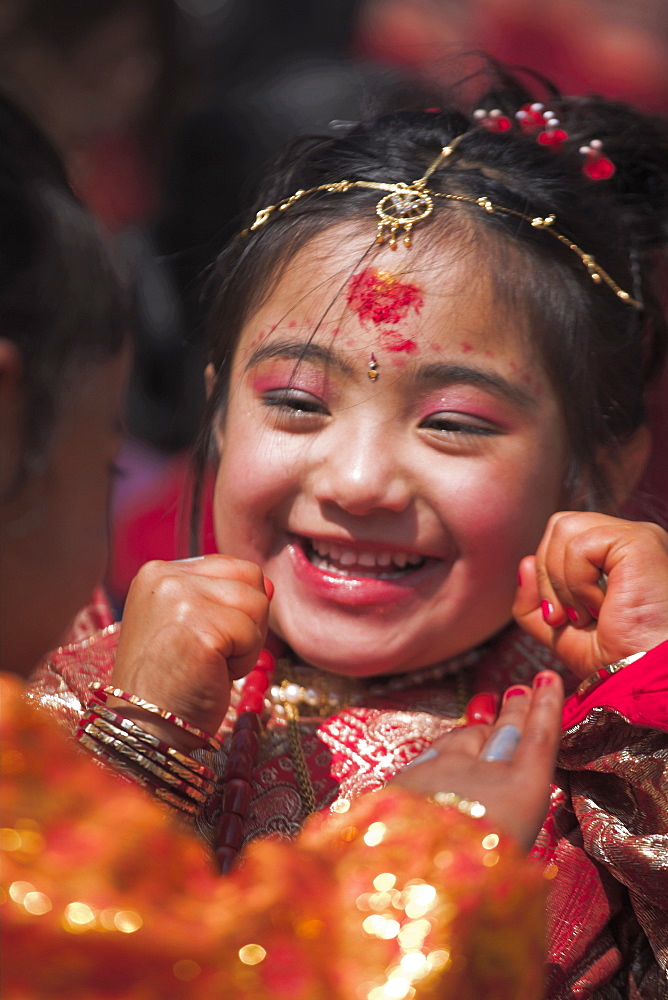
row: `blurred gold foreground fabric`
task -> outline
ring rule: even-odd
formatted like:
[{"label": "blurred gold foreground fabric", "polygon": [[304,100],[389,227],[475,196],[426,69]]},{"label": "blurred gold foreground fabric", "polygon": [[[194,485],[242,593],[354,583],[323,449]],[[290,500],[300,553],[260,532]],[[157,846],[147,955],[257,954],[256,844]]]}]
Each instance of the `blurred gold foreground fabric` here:
[{"label": "blurred gold foreground fabric", "polygon": [[385,791],[360,798],[345,815],[312,818],[295,844],[266,839],[249,847],[242,869],[224,880],[214,875],[197,840],[175,829],[170,818],[139,790],[71,748],[53,720],[24,702],[17,682],[1,678],[2,717],[2,995],[5,1000],[123,997],[127,1000],[210,998],[389,998],[534,998],[542,994],[544,881],[537,865],[528,862],[487,824],[398,791]]}]

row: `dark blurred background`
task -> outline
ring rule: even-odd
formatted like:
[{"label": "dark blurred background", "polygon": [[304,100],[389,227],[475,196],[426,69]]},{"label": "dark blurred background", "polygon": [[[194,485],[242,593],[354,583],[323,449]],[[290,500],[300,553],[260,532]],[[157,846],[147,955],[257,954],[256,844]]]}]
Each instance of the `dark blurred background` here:
[{"label": "dark blurred background", "polygon": [[[119,608],[135,570],[148,558],[172,558],[179,554],[177,539],[178,505],[203,399],[202,276],[226,237],[245,224],[258,179],[285,139],[302,132],[327,132],[359,118],[381,94],[393,93],[397,104],[412,82],[448,83],[453,55],[479,48],[506,62],[540,71],[566,93],[593,91],[626,100],[650,111],[668,112],[668,4],[661,0],[396,0],[15,0],[0,0],[0,85],[33,114],[61,150],[76,189],[119,245],[133,279],[137,349],[127,414],[127,437],[114,504],[114,555],[108,585]],[[668,499],[668,445],[665,432],[665,386],[658,391],[654,415],[655,455],[644,487]],[[213,548],[210,520],[205,533],[205,548]]]}]

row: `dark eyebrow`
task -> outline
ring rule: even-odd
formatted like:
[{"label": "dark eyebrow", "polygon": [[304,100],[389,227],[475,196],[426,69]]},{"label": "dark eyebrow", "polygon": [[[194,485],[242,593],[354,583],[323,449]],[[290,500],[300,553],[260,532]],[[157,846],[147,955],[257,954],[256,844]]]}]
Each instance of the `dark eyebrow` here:
[{"label": "dark eyebrow", "polygon": [[246,372],[262,361],[271,358],[288,358],[335,368],[342,374],[352,376],[355,372],[354,367],[343,357],[341,353],[329,347],[325,347],[312,341],[298,341],[276,340],[259,347],[253,352],[246,365]]},{"label": "dark eyebrow", "polygon": [[443,363],[433,363],[416,369],[414,378],[417,385],[437,388],[459,384],[474,385],[507,400],[522,409],[533,409],[538,403],[533,394],[519,385],[509,381],[496,372],[468,366]]}]

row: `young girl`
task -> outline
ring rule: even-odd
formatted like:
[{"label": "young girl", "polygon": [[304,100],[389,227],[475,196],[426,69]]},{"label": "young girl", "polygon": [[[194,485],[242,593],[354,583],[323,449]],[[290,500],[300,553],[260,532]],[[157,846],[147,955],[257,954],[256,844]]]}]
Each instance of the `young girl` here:
[{"label": "young girl", "polygon": [[[79,727],[82,742],[197,819],[226,871],[244,842],[271,833],[294,836],[310,811],[347,812],[352,800],[393,780],[428,794],[463,791],[444,782],[439,740],[455,726],[492,721],[501,690],[521,701],[535,672],[553,664],[581,686],[569,701],[550,811],[532,851],[551,880],[548,997],[657,997],[666,986],[666,698],[668,619],[668,540],[659,527],[615,518],[642,471],[648,451],[643,398],[663,354],[666,327],[655,294],[655,252],[663,243],[668,145],[664,126],[602,100],[552,98],[543,108],[510,79],[467,113],[450,108],[392,114],[357,126],[340,139],[303,140],[291,149],[267,181],[254,221],[221,256],[212,324],[208,425],[200,447],[200,468],[217,459],[214,505],[219,555],[173,564],[148,564],[133,582],[123,623],[80,648],[58,650],[39,680],[42,692],[60,694],[64,714]],[[166,769],[159,776],[145,755],[152,739],[193,756],[220,776],[191,789]],[[482,754],[491,764],[483,800],[492,814],[500,796],[497,762],[513,758],[513,726]],[[123,732],[131,733],[137,753],[128,755]],[[268,620],[271,634],[258,659]],[[212,738],[222,725],[223,748]]]},{"label": "young girl", "polygon": [[[486,993],[492,969],[498,997],[539,996],[542,942],[541,873],[521,855],[514,841],[532,842],[543,816],[559,733],[561,694],[558,676],[545,672],[554,682],[505,703],[495,727],[512,726],[522,735],[512,762],[493,764],[479,757],[491,733],[486,725],[460,732],[450,741],[448,778],[470,797],[484,792],[491,767],[510,793],[492,823],[481,816],[480,802],[460,800],[458,809],[428,803],[424,797],[395,788],[362,800],[343,817],[316,817],[295,845],[263,842],[247,855],[246,868],[229,879],[219,880],[190,832],[175,832],[163,810],[136,788],[69,746],[52,719],[22,702],[20,681],[40,655],[58,640],[100,575],[105,553],[108,496],[128,354],[122,290],[109,255],[89,216],[73,196],[55,153],[27,118],[0,96],[0,542],[0,607],[1,621],[0,738],[2,743],[0,899],[3,925],[0,993],[4,1000],[142,996],[142,1000],[199,1000],[204,997],[325,999],[349,998],[360,980],[372,981],[368,989],[418,980],[445,997]],[[362,892],[370,898],[378,888],[368,862],[394,871],[393,896],[423,910],[420,954],[415,953],[415,913],[407,915],[405,935],[366,937],[362,924],[370,916],[355,904]],[[475,953],[481,969],[463,985],[464,956]],[[172,765],[187,763],[193,783],[204,771],[194,760],[171,753]],[[302,892],[270,873],[297,870]],[[545,747],[538,759],[532,749],[538,736]],[[292,935],[286,958],[286,928],[302,928]],[[318,928],[336,928],[336,943]]]}]

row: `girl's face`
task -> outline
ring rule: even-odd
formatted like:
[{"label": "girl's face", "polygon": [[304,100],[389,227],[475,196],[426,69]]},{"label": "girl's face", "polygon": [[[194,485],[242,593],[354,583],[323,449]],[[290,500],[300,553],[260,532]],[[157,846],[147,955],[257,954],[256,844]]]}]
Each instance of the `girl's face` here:
[{"label": "girl's face", "polygon": [[[221,457],[214,496],[218,551],[257,562],[276,585],[270,625],[305,660],[324,669],[353,676],[416,670],[472,648],[508,623],[520,558],[535,551],[549,515],[565,503],[562,493],[567,450],[564,424],[557,399],[518,319],[496,301],[483,261],[471,254],[448,257],[447,246],[427,260],[414,249],[382,252],[359,263],[368,241],[351,237],[333,252],[331,242],[320,236],[295,256],[273,293],[244,327],[234,361],[228,406],[218,434]],[[377,379],[368,375],[375,360]]]}]

